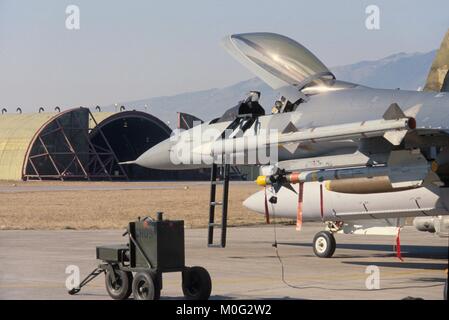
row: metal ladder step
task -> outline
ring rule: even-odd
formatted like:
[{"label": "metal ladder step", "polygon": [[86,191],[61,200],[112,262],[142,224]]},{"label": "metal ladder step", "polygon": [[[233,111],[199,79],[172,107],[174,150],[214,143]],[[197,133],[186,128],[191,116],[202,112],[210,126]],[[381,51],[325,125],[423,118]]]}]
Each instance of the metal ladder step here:
[{"label": "metal ladder step", "polygon": [[209,227],[220,227],[223,225],[219,223],[209,223],[209,225],[208,223]]},{"label": "metal ladder step", "polygon": [[220,244],[208,244],[208,247],[211,248],[222,248],[224,247]]}]

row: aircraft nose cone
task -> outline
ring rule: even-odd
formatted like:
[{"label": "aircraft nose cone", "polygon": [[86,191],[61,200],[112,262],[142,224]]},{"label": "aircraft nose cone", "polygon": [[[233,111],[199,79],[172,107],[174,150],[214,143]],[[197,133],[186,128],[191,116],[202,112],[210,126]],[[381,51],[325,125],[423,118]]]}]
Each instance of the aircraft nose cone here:
[{"label": "aircraft nose cone", "polygon": [[167,170],[172,169],[173,165],[170,156],[171,141],[168,139],[161,142],[149,149],[136,159],[135,163],[143,167],[154,169]]}]

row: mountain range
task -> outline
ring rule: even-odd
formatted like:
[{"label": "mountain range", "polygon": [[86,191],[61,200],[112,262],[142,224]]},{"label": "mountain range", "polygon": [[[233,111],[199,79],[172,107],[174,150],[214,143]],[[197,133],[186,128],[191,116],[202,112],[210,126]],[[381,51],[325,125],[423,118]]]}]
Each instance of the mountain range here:
[{"label": "mountain range", "polygon": [[[147,105],[146,111],[156,116],[173,127],[176,122],[176,112],[183,112],[190,113],[201,119],[208,120],[218,117],[244,97],[249,90],[256,90],[262,93],[261,103],[268,112],[277,97],[277,93],[258,78],[252,78],[224,88],[214,88],[200,91],[188,92],[170,96],[163,96],[120,103],[130,109],[143,110],[145,105]],[[436,49],[426,53],[397,53],[378,60],[368,61],[363,61],[349,65],[339,66],[331,68],[337,79],[377,88],[413,90],[417,90],[424,85],[429,70],[436,53]],[[115,108],[111,105],[104,109]]]}]

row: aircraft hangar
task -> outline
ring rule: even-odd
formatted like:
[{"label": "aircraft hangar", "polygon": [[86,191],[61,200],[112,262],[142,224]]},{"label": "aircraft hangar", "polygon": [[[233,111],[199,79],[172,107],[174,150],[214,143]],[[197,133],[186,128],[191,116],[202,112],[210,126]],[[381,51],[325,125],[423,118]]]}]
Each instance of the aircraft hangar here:
[{"label": "aircraft hangar", "polygon": [[[142,153],[154,145],[170,136],[172,130],[161,120],[147,113],[138,111],[103,112],[97,111],[93,112],[88,108],[81,107],[63,111],[31,113],[10,113],[4,112],[0,116],[0,180],[157,180],[166,179],[175,180],[179,179],[179,173],[155,170],[143,168],[136,165],[119,165],[120,162],[134,160]],[[185,172],[183,178],[187,175],[192,179],[200,178],[200,172]]]}]

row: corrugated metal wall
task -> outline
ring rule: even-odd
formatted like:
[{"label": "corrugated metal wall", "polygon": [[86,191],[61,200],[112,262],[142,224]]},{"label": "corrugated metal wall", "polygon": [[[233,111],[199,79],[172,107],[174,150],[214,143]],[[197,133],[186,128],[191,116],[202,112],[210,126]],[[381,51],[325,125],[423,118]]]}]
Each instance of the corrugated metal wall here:
[{"label": "corrugated metal wall", "polygon": [[29,114],[6,114],[0,115],[0,180],[18,180],[22,179],[22,170],[26,154],[29,146],[35,135],[43,125],[56,115],[56,113],[31,113]]}]

